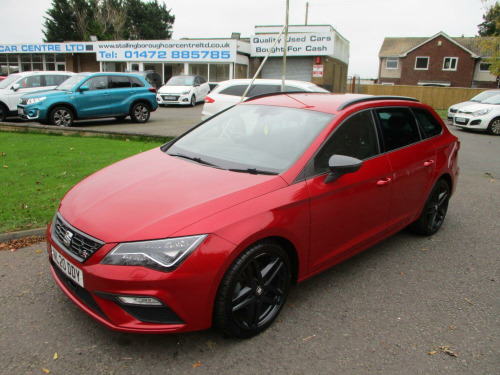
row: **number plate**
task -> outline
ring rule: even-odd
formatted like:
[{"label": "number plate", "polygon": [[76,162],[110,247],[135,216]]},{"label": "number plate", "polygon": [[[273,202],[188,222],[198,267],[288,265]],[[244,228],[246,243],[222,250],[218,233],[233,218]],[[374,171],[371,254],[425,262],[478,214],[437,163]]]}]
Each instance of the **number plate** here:
[{"label": "number plate", "polygon": [[177,100],[175,96],[163,96],[163,99],[166,100]]},{"label": "number plate", "polygon": [[64,257],[52,246],[52,254],[54,262],[59,269],[66,274],[69,278],[75,282],[83,288],[84,287],[83,274],[82,270],[75,266]]},{"label": "number plate", "polygon": [[467,119],[466,118],[456,117],[455,115],[455,119],[454,119],[456,123],[461,124],[465,124],[467,123]]}]

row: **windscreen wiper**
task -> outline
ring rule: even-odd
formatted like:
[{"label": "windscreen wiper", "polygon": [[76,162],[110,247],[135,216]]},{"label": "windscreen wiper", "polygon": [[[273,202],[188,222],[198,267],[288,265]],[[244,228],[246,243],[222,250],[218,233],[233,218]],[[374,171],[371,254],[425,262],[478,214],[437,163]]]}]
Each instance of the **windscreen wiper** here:
[{"label": "windscreen wiper", "polygon": [[198,157],[193,157],[178,153],[173,153],[175,154],[168,154],[168,155],[182,158],[194,161],[200,164],[201,164],[214,167],[220,169],[224,169],[217,165],[204,160]]},{"label": "windscreen wiper", "polygon": [[236,172],[254,174],[273,175],[278,175],[278,173],[276,172],[261,170],[256,169],[258,168],[249,168],[245,169],[228,169],[229,171]]}]

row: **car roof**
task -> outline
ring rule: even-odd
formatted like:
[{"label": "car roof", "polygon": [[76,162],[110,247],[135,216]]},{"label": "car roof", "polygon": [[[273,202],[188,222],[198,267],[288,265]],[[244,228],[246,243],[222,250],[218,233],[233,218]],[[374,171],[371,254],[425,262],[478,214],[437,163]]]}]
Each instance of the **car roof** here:
[{"label": "car roof", "polygon": [[56,75],[60,75],[75,74],[74,72],[64,71],[22,71],[24,72],[11,73],[11,75],[18,75],[24,77],[24,76],[37,75],[43,75],[47,74]]},{"label": "car roof", "polygon": [[342,94],[314,93],[279,93],[251,98],[244,102],[243,105],[250,104],[254,104],[278,106],[311,110],[333,114],[338,114],[348,107],[363,103],[389,101],[404,101],[406,104],[418,102],[418,100],[412,98],[391,96],[379,96],[356,94]]},{"label": "car roof", "polygon": [[[242,84],[247,85],[251,83],[252,79],[235,79],[231,80],[228,80],[217,83],[221,86],[225,87],[233,85]],[[283,80],[279,79],[255,79],[253,84],[257,85],[266,84],[281,84]],[[313,86],[318,86],[311,82],[295,80],[285,80],[285,84],[294,84],[300,86],[306,87]]]}]

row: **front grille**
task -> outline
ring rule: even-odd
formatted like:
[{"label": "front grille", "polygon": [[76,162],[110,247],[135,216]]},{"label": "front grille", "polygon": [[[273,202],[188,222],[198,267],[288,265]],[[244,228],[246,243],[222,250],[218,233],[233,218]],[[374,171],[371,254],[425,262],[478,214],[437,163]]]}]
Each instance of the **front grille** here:
[{"label": "front grille", "polygon": [[163,100],[175,101],[179,101],[178,100],[180,96],[178,95],[162,95]]},{"label": "front grille", "polygon": [[55,219],[52,226],[52,236],[65,251],[74,258],[83,263],[85,261],[104,245],[104,242],[91,237],[71,226],[58,214]]},{"label": "front grille", "polygon": [[449,112],[454,113],[456,113],[458,110],[459,109],[451,108],[450,108]]},{"label": "front grille", "polygon": [[66,276],[54,263],[52,259],[50,261],[55,272],[60,281],[82,302],[88,307],[103,317],[107,319],[106,315],[102,311],[97,303],[89,292],[78,285]]}]

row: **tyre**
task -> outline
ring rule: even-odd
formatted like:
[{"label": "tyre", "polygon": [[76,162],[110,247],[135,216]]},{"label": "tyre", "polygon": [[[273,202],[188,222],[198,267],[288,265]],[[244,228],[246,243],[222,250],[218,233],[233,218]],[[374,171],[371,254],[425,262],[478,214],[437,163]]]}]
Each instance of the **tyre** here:
[{"label": "tyre", "polygon": [[279,314],[286,301],[291,282],[291,267],[289,258],[283,248],[273,241],[262,241],[251,246],[236,258],[221,281],[214,306],[214,313],[213,318],[215,326],[228,335],[241,338],[248,338],[260,333],[270,326]]},{"label": "tyre", "polygon": [[54,108],[51,112],[50,117],[50,124],[57,126],[66,127],[71,127],[74,121],[74,117],[72,112],[69,108],[62,106]]},{"label": "tyre", "polygon": [[444,221],[447,212],[450,195],[451,192],[450,187],[444,179],[440,179],[435,184],[425,204],[421,214],[417,221],[414,222],[410,227],[411,230],[416,233],[421,235],[428,236],[432,235],[438,231]]},{"label": "tyre", "polygon": [[193,108],[196,104],[196,99],[195,95],[192,95],[190,103],[190,104]]},{"label": "tyre", "polygon": [[7,116],[7,112],[8,112],[6,107],[2,104],[0,104],[0,122],[4,122],[5,121]]},{"label": "tyre", "polygon": [[488,134],[495,135],[500,135],[500,118],[494,118],[490,123],[487,129]]},{"label": "tyre", "polygon": [[148,105],[142,102],[141,102],[134,104],[130,113],[131,118],[133,122],[140,123],[144,123],[148,121],[150,117],[150,110]]}]

